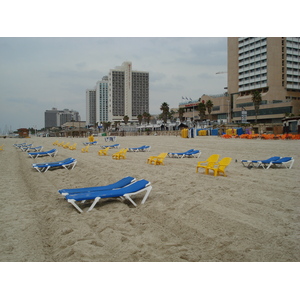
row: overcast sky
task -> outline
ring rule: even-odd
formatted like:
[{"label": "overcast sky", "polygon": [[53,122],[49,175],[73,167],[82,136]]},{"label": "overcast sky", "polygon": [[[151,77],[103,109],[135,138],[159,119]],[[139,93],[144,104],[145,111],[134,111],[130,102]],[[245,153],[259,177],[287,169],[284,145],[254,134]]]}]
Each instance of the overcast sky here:
[{"label": "overcast sky", "polygon": [[223,93],[226,85],[226,74],[215,75],[219,71],[226,71],[227,55],[227,41],[226,37],[216,38],[161,38],[140,37],[124,38],[98,38],[94,37],[70,38],[25,38],[9,37],[0,39],[0,84],[1,112],[0,127],[3,131],[5,126],[15,128],[36,126],[40,128],[44,127],[44,110],[55,108],[62,109],[66,108],[79,111],[82,120],[86,120],[85,97],[85,90],[94,88],[97,81],[108,74],[109,70],[121,65],[125,61],[131,61],[133,70],[149,72],[150,82],[149,90],[150,98],[150,114],[160,114],[160,106],[163,102],[167,102],[171,108],[177,107],[183,96],[197,100],[202,94],[216,94]]},{"label": "overcast sky", "polygon": [[[105,4],[92,0],[86,0],[83,6],[72,1],[52,1],[45,11],[40,1],[30,0],[27,1],[10,1],[4,4],[0,22],[0,133],[7,128],[14,130],[21,127],[44,127],[44,112],[55,107],[59,109],[67,108],[79,111],[82,120],[86,120],[85,90],[94,88],[97,81],[108,74],[109,70],[121,65],[125,61],[131,61],[133,70],[149,72],[150,82],[150,114],[160,114],[160,104],[167,102],[171,108],[177,107],[184,96],[196,100],[204,94],[222,94],[227,84],[227,73],[215,74],[227,70],[227,36],[268,36],[260,29],[259,34],[252,35],[254,26],[251,22],[250,31],[236,25],[236,19],[226,17],[227,2],[220,2],[195,6],[195,1],[176,2],[172,1],[152,1],[150,5],[140,5],[140,1],[115,1]],[[285,36],[279,30],[277,36]],[[228,23],[234,26],[227,29]],[[19,2],[17,11],[15,2]]]}]

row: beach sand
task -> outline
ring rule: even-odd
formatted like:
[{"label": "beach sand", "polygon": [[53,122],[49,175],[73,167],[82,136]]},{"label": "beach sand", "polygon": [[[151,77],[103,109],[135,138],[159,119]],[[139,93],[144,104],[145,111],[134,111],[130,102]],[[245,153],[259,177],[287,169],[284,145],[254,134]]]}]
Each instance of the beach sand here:
[{"label": "beach sand", "polygon": [[[0,261],[5,262],[167,262],[295,262],[300,260],[300,211],[299,207],[300,181],[300,140],[264,140],[228,139],[212,136],[204,136],[187,139],[173,136],[127,136],[116,138],[121,147],[151,146],[151,152],[128,152],[126,160],[113,160],[111,156],[118,149],[110,149],[107,156],[97,156],[100,145],[111,145],[99,136],[99,145],[89,147],[89,153],[81,153],[82,143],[87,142],[88,138],[58,138],[58,140],[77,144],[77,150],[72,151],[58,146],[58,156],[33,159],[29,158],[27,153],[15,148],[14,143],[33,142],[35,146],[43,146],[45,151],[54,148],[52,144],[57,138],[33,137],[29,139],[6,138],[1,140],[0,145],[4,144],[4,151],[0,151],[1,176],[0,185],[1,194],[0,235]],[[126,176],[149,180],[154,188],[145,204],[141,205],[142,196],[136,196],[137,208],[128,202],[115,199],[100,201],[91,212],[86,212],[89,205],[83,204],[84,213],[80,213],[58,193],[59,189],[110,184]],[[227,170],[228,177],[205,175],[202,169],[196,174],[196,163],[215,153],[233,158]],[[266,170],[242,167],[240,159],[264,159],[275,155],[295,157],[295,162],[292,169],[279,168]],[[192,148],[201,150],[201,158],[165,158],[165,165],[158,166],[146,164],[148,156],[164,152],[181,152]],[[32,163],[61,160],[72,156],[79,161],[72,171],[61,169],[40,173],[32,168]]]}]

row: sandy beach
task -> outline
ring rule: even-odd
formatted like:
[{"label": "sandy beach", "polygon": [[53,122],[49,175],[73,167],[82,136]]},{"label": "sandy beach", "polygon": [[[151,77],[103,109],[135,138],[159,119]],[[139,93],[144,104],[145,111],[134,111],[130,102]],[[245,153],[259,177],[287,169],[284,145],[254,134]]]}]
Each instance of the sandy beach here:
[{"label": "sandy beach", "polygon": [[[107,156],[97,156],[101,145],[112,145],[102,137],[98,138],[98,145],[91,146],[88,153],[80,153],[87,138],[50,138],[34,137],[27,139],[9,138],[1,139],[0,145],[4,144],[4,151],[0,151],[1,176],[0,187],[1,192],[0,237],[0,261],[5,262],[273,262],[298,262],[300,258],[300,209],[299,204],[300,184],[300,140],[270,140],[224,139],[214,136],[204,136],[188,139],[172,136],[127,136],[116,138],[121,148],[151,145],[151,152],[128,152],[126,160],[113,160],[111,155],[118,150],[110,149]],[[149,180],[154,188],[145,204],[141,204],[142,196],[136,196],[137,208],[129,202],[116,199],[100,201],[91,212],[86,212],[89,205],[81,205],[84,212],[80,213],[57,192],[61,188],[72,188],[110,184],[126,176]],[[14,143],[30,142],[47,150],[54,148],[53,143],[57,140],[78,144],[75,151],[58,147],[58,156],[30,159],[27,153],[15,148]],[[228,177],[207,175],[201,170],[196,174],[196,163],[216,153],[222,157],[231,156],[232,162],[227,169]],[[265,159],[274,155],[294,157],[295,161],[292,169],[279,168],[266,170],[242,167],[241,159]],[[146,163],[148,157],[163,152],[181,152],[192,148],[201,150],[201,158],[166,158],[163,166],[150,165]],[[72,171],[61,169],[40,173],[32,168],[32,164],[60,160],[73,156],[79,162]]]}]

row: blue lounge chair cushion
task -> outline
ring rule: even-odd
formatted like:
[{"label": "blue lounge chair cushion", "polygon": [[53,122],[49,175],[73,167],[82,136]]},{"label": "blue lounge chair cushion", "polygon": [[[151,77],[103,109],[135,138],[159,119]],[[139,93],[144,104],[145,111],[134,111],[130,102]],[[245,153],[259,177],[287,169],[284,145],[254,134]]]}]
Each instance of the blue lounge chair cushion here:
[{"label": "blue lounge chair cushion", "polygon": [[128,176],[112,184],[111,184],[104,186],[99,186],[82,188],[68,189],[60,189],[58,192],[63,195],[74,194],[81,193],[94,192],[99,191],[110,190],[124,187],[130,184],[134,181],[135,181],[135,178],[133,177]]},{"label": "blue lounge chair cushion", "polygon": [[72,194],[66,195],[65,197],[67,200],[72,199],[76,201],[79,201],[92,200],[99,197],[100,198],[111,198],[120,197],[128,193],[133,193],[138,191],[146,187],[147,184],[149,184],[149,181],[143,179],[132,183],[132,184],[122,188],[118,189],[95,192],[82,193]]}]

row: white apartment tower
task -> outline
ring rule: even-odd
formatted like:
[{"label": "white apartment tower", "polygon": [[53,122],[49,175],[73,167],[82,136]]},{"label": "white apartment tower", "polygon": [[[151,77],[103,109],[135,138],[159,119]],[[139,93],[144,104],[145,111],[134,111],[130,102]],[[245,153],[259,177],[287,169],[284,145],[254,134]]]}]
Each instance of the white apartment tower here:
[{"label": "white apartment tower", "polygon": [[87,89],[86,92],[86,124],[89,126],[94,126],[96,122],[96,90],[94,89]]},{"label": "white apartment tower", "polygon": [[123,121],[124,116],[128,116],[130,121],[137,121],[137,116],[141,115],[145,112],[149,113],[149,72],[133,71],[131,62],[125,62],[120,66],[110,70],[108,78],[109,85],[108,96],[108,120],[112,122],[117,121]]},{"label": "white apartment tower", "polygon": [[108,121],[108,76],[104,76],[100,82],[99,80],[96,84],[96,121],[100,124]]}]

